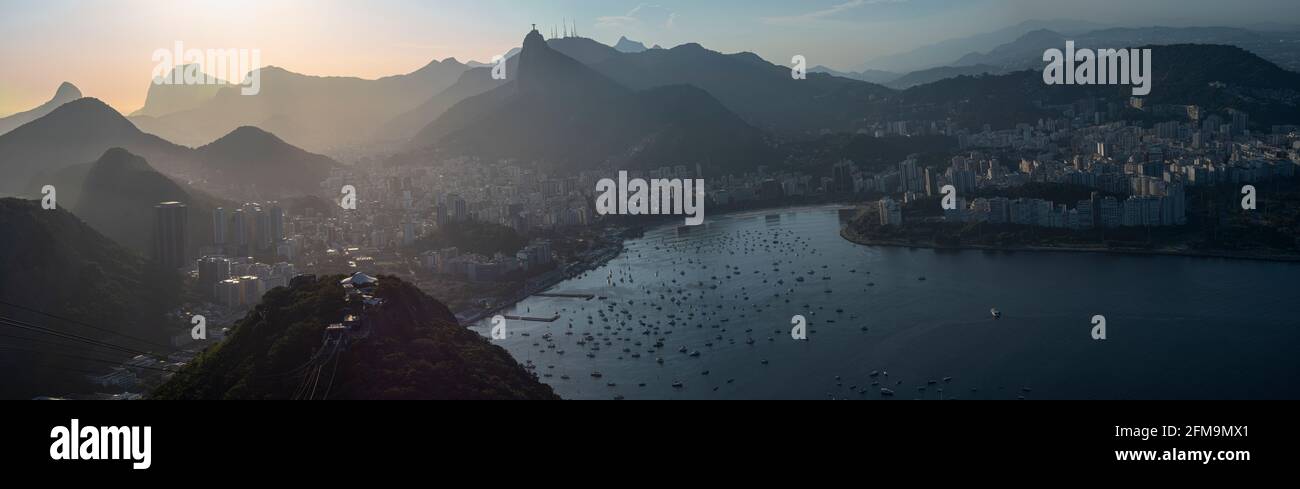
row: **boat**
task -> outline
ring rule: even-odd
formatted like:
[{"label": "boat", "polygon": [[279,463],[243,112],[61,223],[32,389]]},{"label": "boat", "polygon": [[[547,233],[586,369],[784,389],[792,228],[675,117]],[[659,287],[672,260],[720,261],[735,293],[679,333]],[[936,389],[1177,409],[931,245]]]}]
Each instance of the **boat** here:
[{"label": "boat", "polygon": [[999,319],[1002,317],[1002,313],[997,308],[993,308],[989,311],[994,319]]}]

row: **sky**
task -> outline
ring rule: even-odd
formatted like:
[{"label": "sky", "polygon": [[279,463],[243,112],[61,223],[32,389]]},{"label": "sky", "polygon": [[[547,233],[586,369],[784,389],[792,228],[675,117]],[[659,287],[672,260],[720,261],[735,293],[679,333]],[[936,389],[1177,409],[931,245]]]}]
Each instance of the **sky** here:
[{"label": "sky", "polygon": [[532,23],[547,34],[566,19],[576,25],[578,34],[612,45],[620,36],[669,47],[692,41],[725,53],[751,51],[775,63],[788,62],[794,54],[804,55],[812,65],[854,69],[870,59],[941,41],[1000,29],[1029,19],[1074,19],[1118,26],[1248,25],[1273,22],[1300,23],[1295,0],[773,0],[552,0],[0,0],[0,116],[29,109],[47,101],[61,82],[68,81],[126,114],[142,107],[155,65],[152,54],[181,41],[186,49],[258,49],[262,63],[304,74],[372,78],[411,72],[437,58],[486,61],[519,45]]}]

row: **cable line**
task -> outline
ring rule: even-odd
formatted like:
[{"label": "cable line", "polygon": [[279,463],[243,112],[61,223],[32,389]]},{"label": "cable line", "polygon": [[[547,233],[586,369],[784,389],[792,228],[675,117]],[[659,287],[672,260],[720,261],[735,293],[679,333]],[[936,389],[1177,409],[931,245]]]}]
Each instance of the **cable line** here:
[{"label": "cable line", "polygon": [[151,353],[91,338],[73,333],[64,332],[26,322],[0,316],[0,325],[8,326],[20,329],[37,332],[94,345],[109,348],[139,355],[157,356]]},{"label": "cable line", "polygon": [[44,316],[85,327],[94,330],[119,336],[153,346],[165,349],[170,348],[169,346],[160,344],[149,340],[112,330],[96,326],[80,321],[60,316],[6,301],[0,299],[0,304]]}]

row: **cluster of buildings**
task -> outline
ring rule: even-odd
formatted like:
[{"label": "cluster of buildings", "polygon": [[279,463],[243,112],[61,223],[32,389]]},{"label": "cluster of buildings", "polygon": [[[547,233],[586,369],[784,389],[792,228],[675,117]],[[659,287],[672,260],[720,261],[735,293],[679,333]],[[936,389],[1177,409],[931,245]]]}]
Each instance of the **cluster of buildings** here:
[{"label": "cluster of buildings", "polygon": [[[1300,165],[1300,126],[1274,126],[1269,134],[1252,134],[1248,114],[1231,110],[1225,116],[1203,114],[1196,106],[1161,106],[1147,109],[1165,116],[1187,118],[1162,122],[1146,128],[1120,121],[1085,125],[1087,118],[1073,113],[1092,114],[1097,122],[1105,117],[1082,108],[1067,109],[1065,119],[1039,121],[1037,125],[1021,124],[1016,129],[963,135],[962,142],[968,152],[952,158],[946,168],[922,165],[914,158],[908,158],[895,169],[873,174],[857,171],[851,161],[835,166],[832,188],[851,189],[857,193],[878,193],[902,197],[903,202],[940,196],[945,185],[956,189],[957,207],[945,210],[946,221],[1004,223],[1072,229],[1184,225],[1187,221],[1187,192],[1198,187],[1235,186],[1294,178]],[[1070,184],[1095,190],[1091,199],[1065,204],[1039,199],[991,197],[987,195],[1032,183]],[[875,203],[880,224],[900,224],[899,202],[887,197]],[[1004,164],[999,158],[1025,154],[1016,165]],[[1098,192],[1126,197],[1097,197]]]},{"label": "cluster of buildings", "polygon": [[265,292],[276,287],[285,286],[299,273],[293,264],[286,262],[272,264],[258,263],[252,257],[232,258],[221,256],[208,256],[197,260],[198,280],[199,286],[205,290],[210,290],[213,301],[229,308],[244,308],[257,304]]},{"label": "cluster of buildings", "polygon": [[550,241],[536,239],[512,256],[498,253],[491,257],[470,253],[463,254],[455,247],[429,251],[421,255],[422,264],[432,273],[467,280],[473,282],[496,282],[520,272],[530,272],[546,268],[554,263],[553,252]]},{"label": "cluster of buildings", "polygon": [[576,175],[554,175],[512,160],[487,162],[474,158],[459,158],[442,159],[437,167],[380,165],[339,169],[320,185],[325,193],[337,194],[344,185],[354,186],[360,201],[356,210],[348,212],[347,221],[339,223],[340,232],[348,235],[350,243],[382,248],[408,245],[430,230],[452,224],[473,221],[507,226],[522,234],[588,225],[595,219],[590,200],[597,180],[605,176],[594,172],[582,172]]},{"label": "cluster of buildings", "polygon": [[291,260],[300,249],[297,242],[291,236],[293,232],[292,223],[287,222],[284,208],[274,201],[245,203],[234,209],[217,208],[213,210],[212,221],[212,229],[213,243],[202,250],[204,254],[237,256],[273,254]]},{"label": "cluster of buildings", "polygon": [[1072,208],[1043,199],[1025,198],[1009,199],[1004,197],[978,198],[968,203],[964,198],[958,198],[956,208],[944,211],[944,219],[949,222],[977,222],[995,224],[1010,224],[1076,230],[1085,230],[1097,228],[1176,226],[1186,224],[1186,202],[1182,187],[1176,185],[1166,196],[1134,196],[1122,201],[1111,196],[1099,197],[1095,192],[1090,199],[1080,201]]},{"label": "cluster of buildings", "polygon": [[172,374],[194,358],[194,351],[176,351],[163,358],[146,355],[137,355],[115,366],[106,373],[86,375],[87,381],[101,388],[109,388],[124,391],[110,399],[140,399],[144,390],[151,385],[155,385],[170,378]]}]

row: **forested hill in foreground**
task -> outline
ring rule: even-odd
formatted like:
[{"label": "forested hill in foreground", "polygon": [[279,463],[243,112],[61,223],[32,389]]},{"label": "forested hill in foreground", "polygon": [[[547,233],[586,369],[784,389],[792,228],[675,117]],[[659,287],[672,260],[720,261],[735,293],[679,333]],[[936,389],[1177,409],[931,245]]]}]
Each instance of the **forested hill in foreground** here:
[{"label": "forested hill in foreground", "polygon": [[[365,311],[370,329],[368,337],[357,339],[340,349],[335,360],[319,371],[315,398],[344,399],[558,399],[550,387],[539,382],[504,350],[471,330],[460,326],[449,308],[395,277],[383,276],[375,296],[385,304]],[[326,326],[342,321],[347,306],[340,276],[326,276],[312,283],[270,290],[259,305],[233,327],[225,342],[210,348],[153,394],[156,399],[293,399],[313,369],[306,368],[321,349]]]},{"label": "forested hill in foreground", "polygon": [[[58,336],[77,335],[134,349],[158,352],[166,348],[167,338],[176,331],[166,324],[164,315],[179,303],[179,278],[110,240],[64,209],[43,210],[39,201],[4,198],[0,200],[0,288],[0,300],[23,307],[0,306],[0,315],[56,331],[59,335],[41,334],[21,328],[0,327],[5,351],[0,353],[0,368],[11,374],[0,377],[0,398],[26,398],[85,388],[85,373],[104,373],[103,363],[83,359],[124,360],[128,355],[119,350],[107,350]],[[36,314],[31,311],[45,311],[82,324]]]}]

